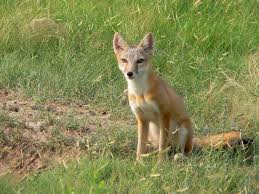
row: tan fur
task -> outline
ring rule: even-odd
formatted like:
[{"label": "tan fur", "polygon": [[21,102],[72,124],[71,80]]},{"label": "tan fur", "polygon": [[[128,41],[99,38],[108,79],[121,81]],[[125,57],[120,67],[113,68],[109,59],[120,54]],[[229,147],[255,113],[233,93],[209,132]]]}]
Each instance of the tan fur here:
[{"label": "tan fur", "polygon": [[[163,80],[155,74],[152,70],[151,60],[153,52],[154,44],[152,33],[147,34],[138,46],[131,47],[125,42],[119,33],[115,33],[113,43],[114,51],[118,61],[119,67],[128,82],[128,95],[129,103],[138,123],[138,135],[137,160],[141,160],[141,155],[145,153],[146,149],[146,145],[148,141],[155,147],[159,149],[159,160],[164,160],[166,155],[164,151],[170,146],[179,147],[179,151],[183,154],[189,153],[192,149],[192,142],[193,134],[191,121],[185,110],[185,107],[182,98]],[[128,75],[129,71],[133,74],[131,79]],[[141,63],[139,61],[143,59]]]},{"label": "tan fur", "polygon": [[244,140],[241,136],[241,132],[237,131],[228,131],[230,132],[226,132],[209,136],[199,138],[195,138],[193,139],[194,147],[197,148],[216,148],[214,149],[228,148],[232,149],[233,148],[242,141]]}]

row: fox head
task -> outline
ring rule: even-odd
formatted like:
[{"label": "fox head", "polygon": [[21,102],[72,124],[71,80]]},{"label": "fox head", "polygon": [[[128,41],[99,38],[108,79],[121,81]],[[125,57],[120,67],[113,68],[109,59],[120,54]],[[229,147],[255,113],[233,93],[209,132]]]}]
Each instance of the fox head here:
[{"label": "fox head", "polygon": [[152,56],[154,48],[154,41],[152,33],[148,33],[143,39],[137,46],[129,46],[125,40],[123,38],[117,31],[114,35],[113,42],[113,48],[118,62],[119,68],[124,75],[127,80],[132,80],[140,78],[147,74],[151,70],[151,66],[149,62]]}]

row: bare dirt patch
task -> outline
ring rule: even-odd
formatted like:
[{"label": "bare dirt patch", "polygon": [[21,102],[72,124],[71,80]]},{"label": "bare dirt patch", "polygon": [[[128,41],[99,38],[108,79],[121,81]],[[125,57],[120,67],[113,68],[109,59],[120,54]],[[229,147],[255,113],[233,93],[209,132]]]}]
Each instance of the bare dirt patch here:
[{"label": "bare dirt patch", "polygon": [[94,133],[99,127],[106,127],[111,124],[109,112],[101,109],[94,109],[89,105],[79,102],[72,102],[48,101],[43,103],[24,97],[20,94],[12,91],[0,90],[0,176],[9,173],[14,173],[22,177],[34,172],[44,169],[57,162],[65,164],[68,159],[78,157],[86,151],[88,135]]}]

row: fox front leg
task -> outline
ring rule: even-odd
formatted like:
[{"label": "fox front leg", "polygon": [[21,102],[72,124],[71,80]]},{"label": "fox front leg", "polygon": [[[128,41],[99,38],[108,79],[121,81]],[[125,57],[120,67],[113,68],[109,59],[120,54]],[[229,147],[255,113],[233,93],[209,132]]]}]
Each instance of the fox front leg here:
[{"label": "fox front leg", "polygon": [[159,156],[158,161],[160,162],[165,160],[166,158],[166,149],[168,145],[168,139],[170,123],[170,117],[168,116],[163,116],[160,120],[160,129],[159,146]]},{"label": "fox front leg", "polygon": [[148,122],[142,119],[137,118],[139,119],[137,119],[138,127],[138,138],[137,151],[137,155],[136,160],[140,162],[142,161],[141,156],[143,154],[146,152],[146,147],[148,135]]}]

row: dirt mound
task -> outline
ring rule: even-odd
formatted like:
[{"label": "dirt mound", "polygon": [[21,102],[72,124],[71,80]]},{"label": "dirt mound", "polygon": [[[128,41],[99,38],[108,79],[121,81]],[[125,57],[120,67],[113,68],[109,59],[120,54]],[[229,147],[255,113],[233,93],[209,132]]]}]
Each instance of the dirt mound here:
[{"label": "dirt mound", "polygon": [[10,172],[12,172],[23,177],[32,172],[37,172],[42,169],[46,168],[52,164],[57,162],[64,163],[71,158],[77,157],[81,154],[86,151],[86,144],[89,134],[93,133],[100,127],[109,125],[109,120],[110,114],[106,111],[101,109],[97,110],[88,105],[81,102],[56,101],[38,102],[36,100],[25,98],[21,94],[10,91],[0,90],[0,176]]}]

